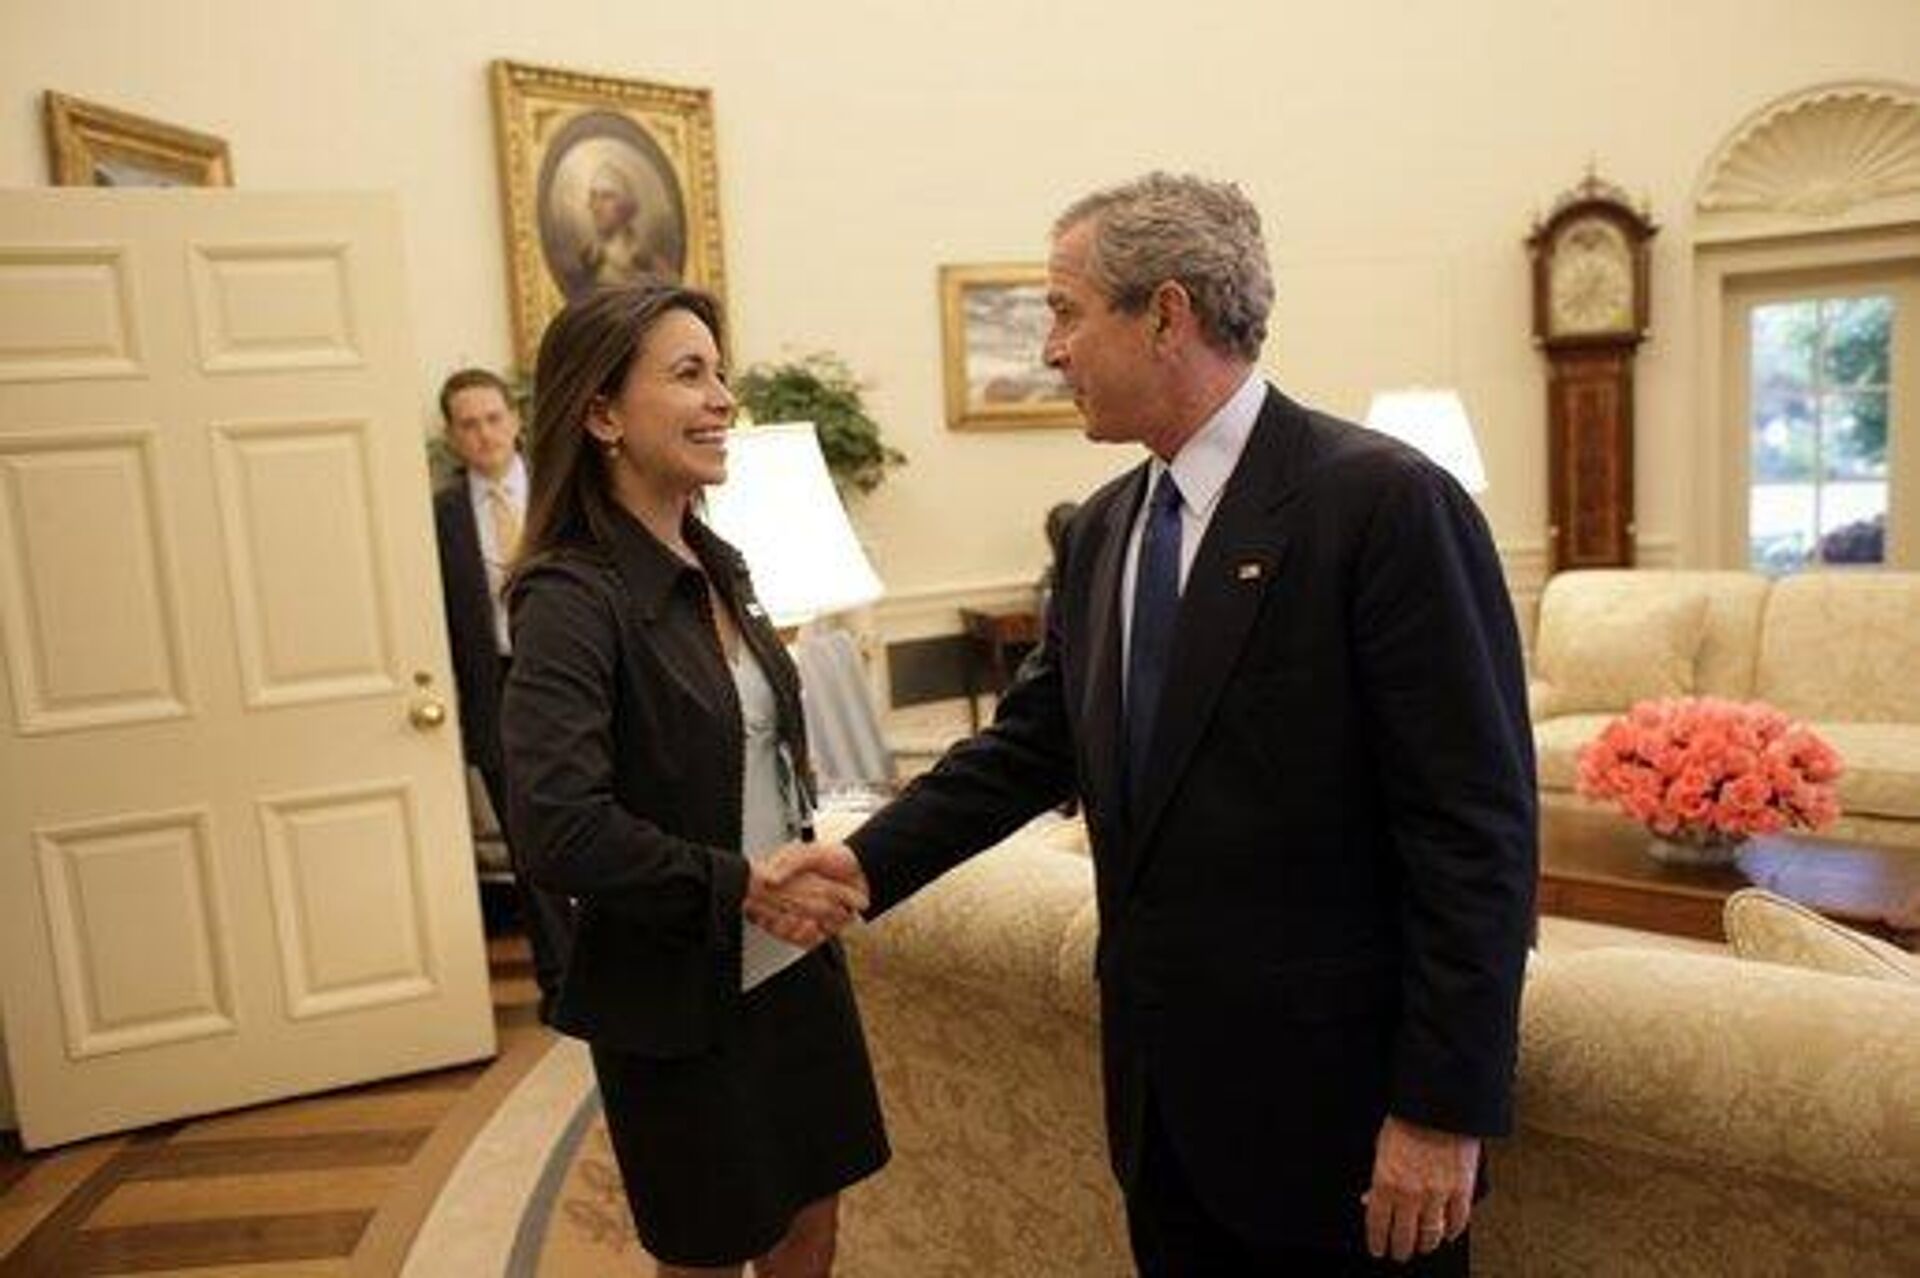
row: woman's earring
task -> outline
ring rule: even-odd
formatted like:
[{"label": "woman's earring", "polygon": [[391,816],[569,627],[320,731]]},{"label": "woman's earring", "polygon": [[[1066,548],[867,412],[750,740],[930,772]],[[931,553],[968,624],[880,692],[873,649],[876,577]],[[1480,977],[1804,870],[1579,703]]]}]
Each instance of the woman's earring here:
[{"label": "woman's earring", "polygon": [[621,439],[617,438],[601,441],[606,457],[610,460],[617,458],[622,450]]}]

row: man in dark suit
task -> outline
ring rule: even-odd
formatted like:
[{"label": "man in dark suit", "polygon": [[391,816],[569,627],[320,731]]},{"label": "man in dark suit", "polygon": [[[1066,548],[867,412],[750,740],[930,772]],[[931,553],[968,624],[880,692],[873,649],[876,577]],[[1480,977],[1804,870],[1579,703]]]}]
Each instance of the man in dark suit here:
[{"label": "man in dark suit", "polygon": [[[453,481],[435,494],[434,507],[446,622],[453,661],[464,757],[481,775],[489,801],[503,829],[507,806],[500,734],[500,693],[510,661],[510,642],[501,591],[524,520],[528,474],[517,447],[521,424],[506,383],[487,369],[469,368],[452,374],[443,385],[439,399],[447,445],[462,464]],[[509,845],[544,1014],[558,986],[571,927],[571,906],[565,899],[530,887]]]},{"label": "man in dark suit", "polygon": [[1269,387],[1255,369],[1273,293],[1258,214],[1236,187],[1158,174],[1077,201],[1056,223],[1050,263],[1047,362],[1065,374],[1094,440],[1144,443],[1152,457],[1091,496],[1070,522],[1042,646],[1023,668],[989,729],[959,746],[847,841],[812,853],[811,866],[866,880],[876,914],[1077,790],[1088,813],[1101,922],[1097,959],[1109,1143],[1142,1273],[1462,1273],[1483,1138],[1509,1129],[1521,975],[1532,924],[1537,851],[1533,764],[1517,633],[1490,536],[1471,498],[1428,459],[1385,437],[1305,409]]}]

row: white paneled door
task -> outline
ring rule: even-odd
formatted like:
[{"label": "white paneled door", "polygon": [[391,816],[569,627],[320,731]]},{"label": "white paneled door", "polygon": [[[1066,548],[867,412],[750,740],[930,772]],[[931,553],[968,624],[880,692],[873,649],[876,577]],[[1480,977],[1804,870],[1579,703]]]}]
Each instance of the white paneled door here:
[{"label": "white paneled door", "polygon": [[0,897],[0,976],[6,1043],[23,1138],[29,1147],[484,1057],[495,1047],[456,732],[443,701],[449,681],[394,202],[380,195],[74,190],[0,192]]}]

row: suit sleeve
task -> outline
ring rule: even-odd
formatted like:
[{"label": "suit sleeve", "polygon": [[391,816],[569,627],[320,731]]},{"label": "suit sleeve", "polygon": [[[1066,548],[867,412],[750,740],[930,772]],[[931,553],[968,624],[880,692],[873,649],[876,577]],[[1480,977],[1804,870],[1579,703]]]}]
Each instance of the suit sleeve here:
[{"label": "suit sleeve", "polygon": [[1538,859],[1534,761],[1517,632],[1491,536],[1472,501],[1452,480],[1423,460],[1402,460],[1384,484],[1359,548],[1353,621],[1362,701],[1401,882],[1405,947],[1401,1021],[1395,1045],[1390,1110],[1405,1120],[1462,1134],[1499,1135],[1509,1130],[1522,978],[1533,926]]},{"label": "suit sleeve", "polygon": [[467,762],[483,768],[499,766],[497,660],[493,629],[493,617],[470,499],[463,483],[439,490],[433,504],[440,571],[442,603],[453,670],[463,750]]},{"label": "suit sleeve", "polygon": [[515,657],[506,689],[502,736],[509,779],[509,818],[513,846],[524,855],[529,875],[538,887],[615,909],[672,940],[724,949],[737,944],[748,871],[744,858],[669,833],[623,808],[614,791],[616,751],[613,722],[619,663],[618,618],[613,606],[589,580],[568,570],[545,569],[531,575],[517,588],[513,613]]},{"label": "suit sleeve", "polygon": [[435,494],[433,507],[443,610],[449,644],[452,652],[458,694],[463,703],[469,699],[466,665],[461,647],[466,637],[458,599],[460,567],[455,561],[457,536],[451,525],[459,513],[453,504],[453,492],[448,488]]},{"label": "suit sleeve", "polygon": [[847,839],[868,878],[872,903],[867,917],[875,917],[943,873],[1010,834],[1035,815],[1066,800],[1074,789],[1074,758],[1065,706],[1061,665],[1063,634],[1059,605],[1063,591],[1053,591],[1043,643],[1025,661],[1001,700],[993,723],[978,735],[953,747],[933,769],[910,784],[902,795]]}]

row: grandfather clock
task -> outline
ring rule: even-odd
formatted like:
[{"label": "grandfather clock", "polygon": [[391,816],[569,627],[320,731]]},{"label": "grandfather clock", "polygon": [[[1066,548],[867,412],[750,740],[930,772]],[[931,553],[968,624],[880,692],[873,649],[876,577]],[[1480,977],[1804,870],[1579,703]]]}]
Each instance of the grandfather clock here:
[{"label": "grandfather clock", "polygon": [[1533,265],[1533,325],[1535,341],[1548,361],[1549,570],[1632,565],[1634,557],[1633,472],[1633,359],[1648,327],[1649,241],[1657,230],[1644,210],[1636,211],[1623,191],[1589,172],[1582,184],[1562,195],[1526,241]]}]

